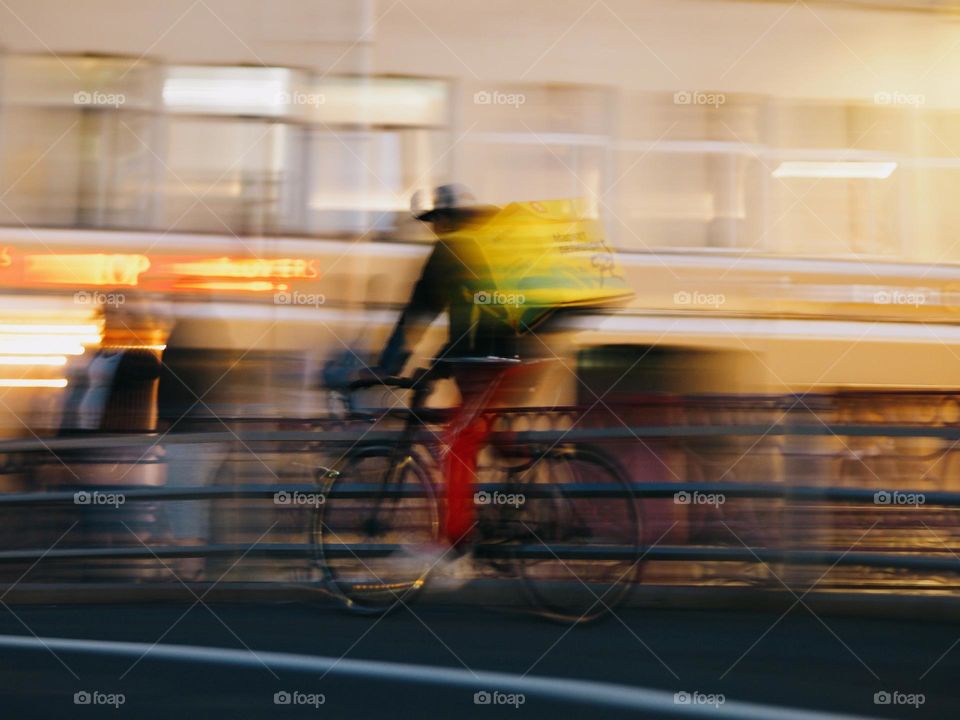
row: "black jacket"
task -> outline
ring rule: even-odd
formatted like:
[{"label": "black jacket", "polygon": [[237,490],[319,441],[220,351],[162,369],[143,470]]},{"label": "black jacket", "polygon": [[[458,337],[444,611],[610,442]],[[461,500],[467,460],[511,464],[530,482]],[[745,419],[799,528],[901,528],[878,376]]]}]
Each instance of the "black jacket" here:
[{"label": "black jacket", "polygon": [[477,300],[479,293],[488,293],[493,289],[489,271],[481,260],[482,255],[472,240],[459,238],[451,241],[440,239],[436,242],[399,320],[379,360],[379,367],[388,374],[395,375],[401,372],[413,349],[431,322],[444,310],[449,310],[449,335],[447,343],[437,356],[446,358],[495,356],[516,357],[518,334],[496,313]]}]

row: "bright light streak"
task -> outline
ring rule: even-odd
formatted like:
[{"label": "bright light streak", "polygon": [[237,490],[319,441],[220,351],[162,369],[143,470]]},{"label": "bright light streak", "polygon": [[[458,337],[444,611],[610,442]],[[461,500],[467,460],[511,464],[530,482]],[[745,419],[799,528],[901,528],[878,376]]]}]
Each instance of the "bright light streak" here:
[{"label": "bright light streak", "polygon": [[24,366],[28,365],[49,366],[62,366],[66,364],[67,360],[66,356],[62,355],[0,355],[0,365],[19,365]]},{"label": "bright light streak", "polygon": [[172,68],[167,73],[162,92],[165,105],[173,109],[234,113],[239,112],[276,114],[286,106],[290,88],[291,72],[284,68],[222,68],[193,66]]},{"label": "bright light streak", "polygon": [[46,355],[80,355],[84,354],[84,348],[80,343],[81,338],[53,336],[49,337],[37,336],[25,336],[21,337],[0,335],[0,355],[25,355],[29,354]]},{"label": "bright light streak", "polygon": [[[56,354],[63,351],[55,349],[61,345],[66,344],[71,347],[77,344],[86,345],[95,345],[100,343],[102,337],[98,334],[83,335],[8,334],[0,332],[0,348],[2,348],[14,343],[30,343],[45,347],[54,348],[48,351]],[[26,350],[19,352],[14,350],[8,352],[15,354],[47,353],[47,350],[42,349],[38,350]],[[8,351],[0,349],[0,354]]]},{"label": "bright light streak", "polygon": [[38,324],[4,324],[0,323],[0,333],[49,334],[58,334],[99,336],[100,327],[95,324],[78,324],[74,325],[58,324],[54,325]]},{"label": "bright light streak", "polygon": [[773,171],[773,178],[836,178],[859,179],[884,179],[889,177],[897,167],[897,162],[853,162],[785,161]]},{"label": "bright light streak", "polygon": [[35,379],[13,378],[0,378],[0,387],[21,388],[63,388],[67,386],[68,382],[66,378],[50,379]]}]

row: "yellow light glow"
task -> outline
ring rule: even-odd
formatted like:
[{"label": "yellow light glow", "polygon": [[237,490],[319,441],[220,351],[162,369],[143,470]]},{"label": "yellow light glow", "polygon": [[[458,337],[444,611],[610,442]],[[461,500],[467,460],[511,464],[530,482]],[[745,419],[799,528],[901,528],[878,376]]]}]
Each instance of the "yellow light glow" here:
[{"label": "yellow light glow", "polygon": [[103,345],[102,350],[146,350],[162,352],[166,349],[166,344],[144,345],[120,344],[110,344],[108,345]]},{"label": "yellow light glow", "polygon": [[68,382],[66,378],[50,379],[34,379],[12,378],[0,378],[0,387],[21,388],[63,388],[67,386]]},{"label": "yellow light glow", "polygon": [[52,366],[62,366],[66,364],[67,360],[66,356],[62,355],[0,355],[0,365],[29,365]]},{"label": "yellow light glow", "polygon": [[897,162],[853,162],[785,161],[773,171],[773,178],[810,178],[883,179],[888,178],[897,167]]}]

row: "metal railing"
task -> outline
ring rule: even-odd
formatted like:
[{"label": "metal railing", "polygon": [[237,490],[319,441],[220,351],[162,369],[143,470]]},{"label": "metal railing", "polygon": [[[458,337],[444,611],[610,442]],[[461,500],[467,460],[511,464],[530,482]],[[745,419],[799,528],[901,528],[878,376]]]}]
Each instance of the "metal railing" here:
[{"label": "metal railing", "polygon": [[[219,443],[249,450],[266,446],[278,452],[312,452],[329,448],[340,453],[345,446],[390,444],[400,437],[399,431],[343,427],[330,430],[266,430],[183,433],[167,435],[98,435],[0,442],[0,453],[6,473],[19,468],[61,463],[64,456],[82,462],[84,453],[93,453],[98,463],[111,453],[135,451],[145,451],[156,445]],[[960,427],[904,425],[852,424],[832,425],[784,422],[772,426],[756,424],[718,425],[661,425],[561,430],[500,431],[493,434],[495,444],[545,447],[562,444],[620,442],[640,439],[693,439],[721,437],[746,437],[761,439],[773,436],[826,437],[931,438],[954,444],[960,440]],[[523,486],[528,498],[549,497],[561,491],[565,497],[581,499],[632,497],[639,503],[675,498],[678,493],[710,493],[730,499],[779,501],[787,504],[858,508],[879,512],[892,508],[877,504],[877,493],[917,495],[917,489],[882,487],[850,487],[732,482],[664,482],[662,478],[649,482],[633,482],[627,486],[579,482],[560,486],[531,484]],[[944,546],[923,551],[908,546],[893,552],[793,547],[658,544],[640,549],[644,562],[743,563],[878,568],[926,573],[952,573],[960,571],[960,548]],[[274,501],[278,493],[319,493],[316,484],[279,482],[197,486],[62,485],[53,491],[0,493],[0,510],[62,508],[76,505],[76,492],[91,491],[122,493],[125,503],[157,503],[203,501]],[[309,542],[257,543],[212,542],[188,545],[138,544],[134,546],[26,548],[0,550],[0,565],[60,561],[160,560],[189,557],[220,558],[282,558],[309,563],[316,551]],[[522,544],[480,545],[475,550],[480,557],[548,559],[613,560],[636,556],[636,548]],[[374,484],[356,484],[337,488],[325,501],[346,498],[417,496],[415,488],[387,488]],[[396,545],[356,544],[327,548],[326,556],[385,557],[401,549]],[[948,511],[960,507],[960,492],[923,491],[923,508]],[[499,484],[481,484],[475,489],[492,493],[508,489]],[[425,430],[419,440],[434,443],[438,438]]]},{"label": "metal railing", "polygon": [[[615,498],[668,499],[682,492],[723,494],[727,497],[874,506],[876,493],[913,492],[905,490],[807,486],[760,485],[737,483],[657,483],[634,483],[627,487],[589,483],[556,484],[544,483],[523,487],[528,499],[554,497],[560,491],[565,497],[591,499]],[[755,547],[659,546],[642,549],[644,562],[672,561],[734,562],[877,567],[928,572],[960,572],[960,559],[948,548],[944,556],[919,555],[915,553],[835,552]],[[316,552],[311,544],[273,543],[251,545],[240,543],[181,546],[29,549],[0,550],[0,564],[47,560],[164,559],[182,557],[263,557],[310,558]],[[237,500],[274,500],[279,493],[318,494],[318,486],[300,483],[244,485],[212,487],[163,487],[153,488],[109,486],[110,493],[122,493],[125,502],[193,501],[226,499]],[[617,560],[636,556],[636,549],[628,547],[590,547],[555,545],[480,545],[476,546],[478,555],[486,558],[577,559]],[[76,493],[84,490],[79,487],[64,491],[0,494],[0,507],[34,508],[76,505]],[[353,485],[324,497],[325,503],[335,499],[425,497],[414,487],[385,488],[373,483]],[[386,557],[402,549],[398,544],[339,544],[324,550],[327,557]],[[960,493],[938,492],[924,494],[924,507],[960,508]],[[476,490],[492,493],[511,489],[501,484],[477,484]]]}]

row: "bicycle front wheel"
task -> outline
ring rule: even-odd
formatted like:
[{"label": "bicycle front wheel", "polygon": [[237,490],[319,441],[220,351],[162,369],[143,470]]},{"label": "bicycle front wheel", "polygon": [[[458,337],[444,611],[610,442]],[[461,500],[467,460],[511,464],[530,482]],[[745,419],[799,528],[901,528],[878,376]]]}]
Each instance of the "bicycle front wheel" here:
[{"label": "bicycle front wheel", "polygon": [[401,602],[410,602],[424,585],[439,532],[439,511],[433,487],[428,474],[412,454],[398,454],[395,448],[379,446],[359,449],[350,454],[336,473],[330,473],[322,480],[323,500],[314,513],[312,536],[315,557],[331,589],[352,610],[373,614],[385,612]]}]

